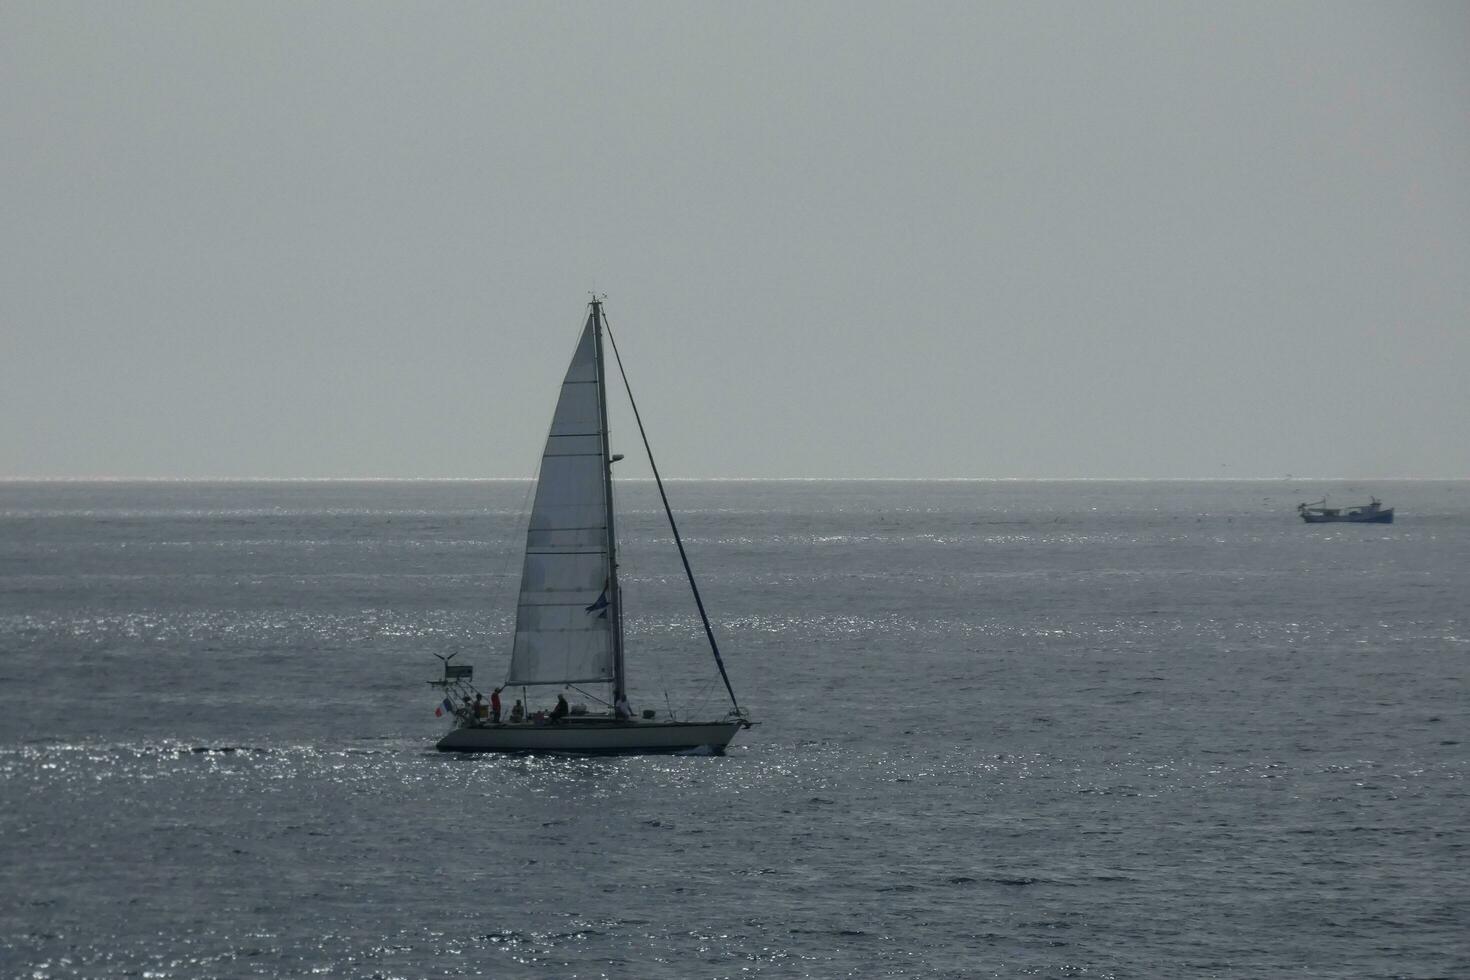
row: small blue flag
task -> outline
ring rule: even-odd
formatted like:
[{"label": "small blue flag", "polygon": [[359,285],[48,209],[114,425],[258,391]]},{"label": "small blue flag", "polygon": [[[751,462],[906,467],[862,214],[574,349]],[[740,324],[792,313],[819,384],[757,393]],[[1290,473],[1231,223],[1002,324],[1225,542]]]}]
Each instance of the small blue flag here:
[{"label": "small blue flag", "polygon": [[598,612],[597,618],[603,619],[607,619],[607,611],[609,604],[606,587],[605,586],[597,600],[589,606],[585,607],[585,611],[589,613]]}]

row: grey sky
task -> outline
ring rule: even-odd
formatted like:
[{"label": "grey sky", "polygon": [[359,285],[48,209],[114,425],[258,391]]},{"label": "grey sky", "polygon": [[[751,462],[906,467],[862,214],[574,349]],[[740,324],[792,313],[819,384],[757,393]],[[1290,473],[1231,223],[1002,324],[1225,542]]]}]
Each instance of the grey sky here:
[{"label": "grey sky", "polygon": [[[664,471],[683,476],[1057,477],[1470,476],[1470,6],[1463,4],[398,4],[74,4],[2,2],[0,14],[0,477],[529,476],[592,288],[603,291]],[[633,465],[636,436],[620,413],[615,434]]]}]

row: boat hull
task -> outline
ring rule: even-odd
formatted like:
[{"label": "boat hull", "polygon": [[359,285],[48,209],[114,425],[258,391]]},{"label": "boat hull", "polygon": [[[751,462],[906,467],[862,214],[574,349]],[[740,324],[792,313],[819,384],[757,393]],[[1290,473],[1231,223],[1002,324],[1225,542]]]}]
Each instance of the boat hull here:
[{"label": "boat hull", "polygon": [[1385,510],[1364,514],[1351,514],[1331,515],[1311,514],[1305,513],[1301,515],[1303,520],[1308,523],[1365,523],[1388,524],[1393,523],[1394,511],[1390,508]]},{"label": "boat hull", "polygon": [[438,751],[470,753],[559,753],[585,755],[649,754],[676,753],[702,749],[720,755],[742,726],[740,721],[699,722],[605,721],[568,721],[560,724],[506,723],[456,728],[437,742]]}]

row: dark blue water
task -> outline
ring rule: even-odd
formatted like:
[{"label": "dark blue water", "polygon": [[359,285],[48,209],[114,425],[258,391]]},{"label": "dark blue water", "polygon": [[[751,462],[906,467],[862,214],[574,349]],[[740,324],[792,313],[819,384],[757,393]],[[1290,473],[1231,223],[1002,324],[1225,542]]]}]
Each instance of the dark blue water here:
[{"label": "dark blue water", "polygon": [[[1470,976],[1466,777],[1470,752],[1470,483],[1299,485],[1243,483],[675,483],[671,488],[739,696],[759,722],[724,758],[510,759],[437,755],[433,654],[458,650],[489,681],[503,673],[526,495],[525,484],[0,484],[0,977],[915,977]],[[650,486],[620,489],[634,706],[722,713],[723,697]],[[1325,490],[1345,504],[1377,491],[1401,516],[1394,526],[1302,526],[1292,506]]]}]

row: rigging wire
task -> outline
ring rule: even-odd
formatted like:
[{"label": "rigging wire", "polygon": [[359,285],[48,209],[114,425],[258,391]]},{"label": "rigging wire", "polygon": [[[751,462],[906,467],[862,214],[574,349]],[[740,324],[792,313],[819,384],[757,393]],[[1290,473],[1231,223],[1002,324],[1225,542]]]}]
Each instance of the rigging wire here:
[{"label": "rigging wire", "polygon": [[703,713],[711,698],[711,693],[714,683],[712,678],[702,687],[690,702],[692,706],[689,711],[689,716],[694,717]]},{"label": "rigging wire", "polygon": [[608,336],[650,464],[655,481],[692,591],[705,633],[721,676],[735,712],[741,714],[740,708],[721,656],[689,561],[648,440],[615,339],[604,311],[601,311],[603,324]]},{"label": "rigging wire", "polygon": [[594,694],[593,694],[578,686],[573,684],[566,684],[568,688],[575,691],[592,700],[606,707],[611,707],[610,702]]}]

